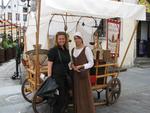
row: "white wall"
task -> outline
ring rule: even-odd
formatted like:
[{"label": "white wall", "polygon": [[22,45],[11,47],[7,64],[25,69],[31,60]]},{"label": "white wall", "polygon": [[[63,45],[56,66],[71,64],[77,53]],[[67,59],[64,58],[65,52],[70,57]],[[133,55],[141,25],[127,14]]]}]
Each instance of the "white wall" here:
[{"label": "white wall", "polygon": [[[136,24],[136,21],[130,20],[122,20],[122,33],[121,33],[123,38],[121,39],[123,39],[120,44],[120,56],[118,60],[118,63],[121,64],[122,60],[126,50],[129,43],[129,41],[130,39]],[[126,67],[130,67],[134,65],[134,60],[136,56],[135,52],[136,50],[136,32],[134,35],[134,39],[133,39],[130,47],[124,62],[123,66]],[[138,0],[123,0],[121,1],[132,3],[137,3]]]},{"label": "white wall", "polygon": [[[134,30],[135,25],[135,21],[127,20],[123,20],[122,27],[122,33],[123,39],[120,44],[120,54],[119,54],[120,56],[118,60],[118,63],[121,64],[123,57],[125,54],[125,52],[129,43],[131,37]],[[128,52],[124,62],[124,66],[126,67],[130,67],[133,66],[135,56],[134,52],[135,54],[134,50],[135,52],[135,41],[134,41],[136,38],[136,34],[135,34]]]}]

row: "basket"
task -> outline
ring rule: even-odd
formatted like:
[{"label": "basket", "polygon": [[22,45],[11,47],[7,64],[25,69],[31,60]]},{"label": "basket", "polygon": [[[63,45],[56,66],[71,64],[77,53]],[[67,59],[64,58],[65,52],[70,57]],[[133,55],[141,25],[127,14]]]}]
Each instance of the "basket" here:
[{"label": "basket", "polygon": [[[39,49],[39,62],[40,66],[46,66],[48,61],[48,56],[47,58],[48,50],[44,49]],[[30,64],[28,65],[31,65],[35,67],[36,63],[35,65],[36,57],[36,51],[34,50],[29,50],[31,51],[27,51],[25,54],[27,55],[27,59],[28,59]]]}]

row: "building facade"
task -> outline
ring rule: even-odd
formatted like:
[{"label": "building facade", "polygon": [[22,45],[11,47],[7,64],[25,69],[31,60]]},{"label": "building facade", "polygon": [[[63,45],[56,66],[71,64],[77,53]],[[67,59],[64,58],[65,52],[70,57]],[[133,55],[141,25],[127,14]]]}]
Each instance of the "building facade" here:
[{"label": "building facade", "polygon": [[[1,11],[1,15],[3,15],[3,19],[5,18],[5,20],[7,20],[12,23],[14,24],[18,24],[18,25],[20,24],[22,26],[26,26],[27,24],[27,18],[28,10],[27,5],[29,4],[25,1],[27,0],[9,0],[8,3],[7,2],[4,6],[3,11]],[[5,14],[5,17],[4,16]]]}]

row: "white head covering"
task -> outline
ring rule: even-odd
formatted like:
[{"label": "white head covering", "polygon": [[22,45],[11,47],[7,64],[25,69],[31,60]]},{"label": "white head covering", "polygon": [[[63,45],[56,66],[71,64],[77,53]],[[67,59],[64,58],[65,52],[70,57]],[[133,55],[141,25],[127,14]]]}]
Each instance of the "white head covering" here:
[{"label": "white head covering", "polygon": [[83,38],[83,34],[82,36],[81,32],[76,32],[74,35],[74,39],[76,36],[81,37],[79,38],[83,41],[81,42],[84,43]]},{"label": "white head covering", "polygon": [[82,34],[80,33],[82,32],[77,32],[73,35],[75,36],[73,37],[78,36],[81,38],[83,38]]}]

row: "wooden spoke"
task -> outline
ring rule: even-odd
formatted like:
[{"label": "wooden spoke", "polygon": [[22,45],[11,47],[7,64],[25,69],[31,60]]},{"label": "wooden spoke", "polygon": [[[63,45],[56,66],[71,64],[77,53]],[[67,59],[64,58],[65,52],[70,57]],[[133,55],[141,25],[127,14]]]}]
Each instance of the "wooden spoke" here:
[{"label": "wooden spoke", "polygon": [[22,94],[25,100],[31,103],[32,103],[32,99],[34,94],[34,92],[30,90],[31,88],[29,87],[31,87],[29,82],[27,78],[23,83],[21,88]]},{"label": "wooden spoke", "polygon": [[121,83],[119,79],[117,78],[113,78],[108,82],[106,90],[106,100],[108,105],[113,104],[117,101],[120,95],[121,91]]}]

